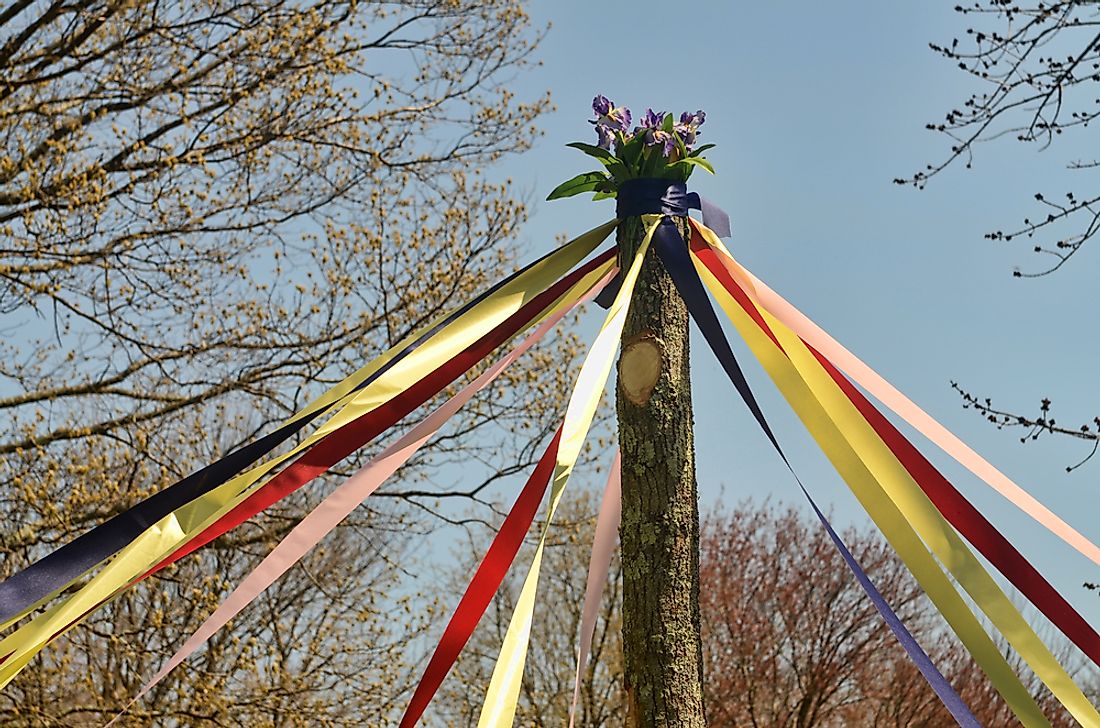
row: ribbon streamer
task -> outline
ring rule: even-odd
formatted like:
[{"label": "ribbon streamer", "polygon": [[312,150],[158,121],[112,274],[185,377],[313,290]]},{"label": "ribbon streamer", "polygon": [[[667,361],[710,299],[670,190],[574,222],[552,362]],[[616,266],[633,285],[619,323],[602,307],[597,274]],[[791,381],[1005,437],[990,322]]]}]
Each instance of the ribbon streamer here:
[{"label": "ribbon streamer", "polygon": [[[1004,575],[1094,662],[1100,663],[1100,636],[992,524],[973,507],[865,397],[856,390],[824,356],[811,347],[811,351],[841,389],[883,440],[940,512]],[[655,240],[655,245],[695,321],[773,445],[779,450],[778,444],[754,400],[746,396],[748,385],[726,341],[697,275],[684,269],[691,266],[675,226],[670,226],[674,238]],[[766,326],[761,319],[754,318],[758,326]]]},{"label": "ribbon streamer", "polygon": [[1025,726],[1050,726],[1034,700],[926,548],[894,502],[885,493],[863,459],[824,408],[785,352],[790,347],[785,340],[781,349],[773,338],[781,324],[768,320],[768,329],[762,329],[750,313],[752,304],[713,255],[708,260],[706,244],[698,248],[693,235],[692,256],[700,276],[824,452],[851,488],[888,540],[1016,715]]},{"label": "ribbon streamer", "polygon": [[461,307],[443,315],[409,336],[320,396],[273,431],[176,482],[64,545],[0,583],[0,628],[6,627],[49,599],[95,566],[116,553],[148,527],[178,508],[218,487],[243,468],[251,465],[303,429],[321,415],[345,404],[349,396],[369,386],[432,338],[450,328],[458,328],[467,320],[493,320],[487,316],[500,293],[517,286],[525,289],[532,284],[547,280],[567,264],[566,270],[591,252],[614,228],[612,221],[569,242],[503,279]]},{"label": "ribbon streamer", "polygon": [[[813,395],[853,448],[879,486],[881,492],[898,507],[905,518],[1001,633],[1068,711],[1085,726],[1100,726],[1100,715],[993,579],[981,565],[907,470],[844,391],[837,385],[810,348],[787,327],[770,319],[768,325],[781,342],[798,374],[808,385]],[[726,272],[712,248],[700,252],[703,257],[708,255],[722,272]],[[706,243],[712,239],[704,229],[699,231]],[[727,272],[725,285],[737,285]],[[706,247],[701,239],[700,244],[692,247]],[[771,315],[764,311],[765,320]]]},{"label": "ribbon streamer", "polygon": [[825,357],[898,416],[1026,514],[1087,558],[1100,566],[1100,548],[987,461],[802,313],[753,274],[737,264],[718,239],[709,241],[722,256],[722,262],[733,276],[747,281],[760,305]]},{"label": "ribbon streamer", "polygon": [[184,644],[140,690],[128,704],[133,704],[271,585],[337,526],[399,468],[467,402],[491,383],[511,364],[528,350],[579,304],[594,295],[598,287],[611,278],[609,273],[603,280],[576,302],[560,308],[514,349],[424,419],[405,435],[388,447],[367,465],[327,496],[309,513],[297,525],[239,585]]},{"label": "ribbon streamer", "polygon": [[669,224],[658,229],[658,234],[665,233],[654,244],[690,314],[744,402],[805,495],[864,590],[940,700],[961,726],[978,726],[977,722],[960,698],[905,627],[862,570],[817,507],[780,445],[765,417],[736,359],[697,273],[693,268],[687,246],[675,225]]},{"label": "ribbon streamer", "polygon": [[584,441],[606,384],[620,339],[631,297],[643,260],[660,217],[656,215],[646,215],[642,217],[646,233],[606,319],[583,363],[567,407],[545,524],[506,634],[503,647],[497,660],[479,719],[478,728],[511,728],[514,719],[525,661],[539,574],[547,533]]},{"label": "ribbon streamer", "polygon": [[[128,546],[84,587],[0,642],[0,687],[8,682],[44,645],[82,620],[89,613],[124,589],[137,578],[191,550],[187,545],[198,537],[203,543],[226,529],[243,512],[233,510],[250,496],[250,491],[241,489],[241,475],[162,519]],[[455,340],[441,345],[434,339],[418,350],[445,358],[414,362],[412,356],[391,371],[395,376],[418,375],[418,381],[401,386],[382,377],[374,385],[396,390],[383,404],[382,411],[405,416],[519,331],[553,311],[564,300],[572,300],[588,289],[614,265],[612,249],[532,298],[514,291],[501,291],[512,302],[498,301],[496,305],[515,312],[474,343],[455,353]],[[324,458],[340,457],[368,425],[382,431],[396,422],[360,415],[348,429],[336,428],[342,434],[312,449],[301,459],[259,489],[261,499],[251,502],[255,506],[284,490],[296,488],[301,478],[318,474],[336,461],[324,465]],[[355,401],[361,397],[380,398],[386,394],[366,388],[340,414],[365,410],[367,415],[380,408]],[[434,364],[438,379],[431,387],[423,382],[429,364]],[[331,427],[331,420],[314,437],[323,437]]]},{"label": "ribbon streamer", "polygon": [[599,511],[590,559],[578,641],[578,653],[573,695],[570,711],[569,728],[573,728],[583,675],[587,664],[603,590],[608,580],[608,576],[621,519],[621,453],[616,449]]}]

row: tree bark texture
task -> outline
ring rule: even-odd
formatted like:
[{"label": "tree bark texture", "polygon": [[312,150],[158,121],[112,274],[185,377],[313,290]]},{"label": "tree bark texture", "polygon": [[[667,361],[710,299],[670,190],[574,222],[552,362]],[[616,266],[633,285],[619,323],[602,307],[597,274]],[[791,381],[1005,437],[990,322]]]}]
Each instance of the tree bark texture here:
[{"label": "tree bark texture", "polygon": [[[699,521],[694,457],[693,424],[688,353],[688,312],[656,252],[651,248],[642,267],[624,330],[617,388],[617,407],[622,465],[622,517],[620,531],[624,579],[623,624],[628,721],[630,728],[694,728],[704,726],[699,599]],[[628,266],[642,239],[643,229],[639,218],[629,218],[618,229],[621,263]],[[687,235],[685,220],[680,233]]]}]

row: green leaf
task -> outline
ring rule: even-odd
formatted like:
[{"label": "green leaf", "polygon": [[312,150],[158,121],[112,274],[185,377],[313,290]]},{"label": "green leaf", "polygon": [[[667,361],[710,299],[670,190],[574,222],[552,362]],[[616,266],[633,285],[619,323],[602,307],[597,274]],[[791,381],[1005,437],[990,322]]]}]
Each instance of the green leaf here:
[{"label": "green leaf", "polygon": [[666,160],[659,145],[655,145],[647,148],[646,156],[646,160],[642,167],[641,177],[657,177],[666,165]]},{"label": "green leaf", "polygon": [[660,176],[669,179],[674,179],[681,182],[687,182],[694,167],[698,166],[714,174],[713,168],[707,160],[695,157],[687,157],[668,165]]},{"label": "green leaf", "polygon": [[696,149],[692,151],[691,156],[696,157],[701,156],[703,152],[715,147],[715,144],[712,143],[703,145]]},{"label": "green leaf", "polygon": [[628,170],[633,170],[638,168],[639,158],[644,148],[644,134],[638,134],[632,138],[624,145],[619,149],[619,155]]},{"label": "green leaf", "polygon": [[664,118],[662,125],[662,129],[667,132],[672,132],[674,127],[674,121],[672,113],[667,113]]},{"label": "green leaf", "polygon": [[610,181],[606,174],[598,171],[594,171],[581,174],[563,183],[557,187],[548,195],[547,200],[566,198],[585,192],[594,191]]},{"label": "green leaf", "polygon": [[565,145],[568,147],[575,148],[597,159],[604,164],[613,177],[617,179],[624,179],[629,177],[628,169],[621,159],[620,159],[607,150],[597,146],[579,142],[575,142]]},{"label": "green leaf", "polygon": [[662,177],[680,182],[687,182],[692,172],[692,165],[684,160],[680,160],[666,167],[665,172]]},{"label": "green leaf", "polygon": [[608,171],[609,171],[614,179],[620,182],[627,179],[631,178],[632,175],[626,165],[621,163],[614,163],[607,166]]},{"label": "green leaf", "polygon": [[715,175],[715,171],[713,167],[705,158],[694,156],[682,160],[683,162],[701,167],[710,173]]},{"label": "green leaf", "polygon": [[595,201],[602,200],[602,199],[617,198],[617,190],[611,190],[609,191],[598,191],[591,200]]},{"label": "green leaf", "polygon": [[593,145],[580,142],[572,142],[565,146],[577,149],[597,159],[606,165],[614,163],[621,163],[622,160],[615,156],[609,151],[598,146]]}]

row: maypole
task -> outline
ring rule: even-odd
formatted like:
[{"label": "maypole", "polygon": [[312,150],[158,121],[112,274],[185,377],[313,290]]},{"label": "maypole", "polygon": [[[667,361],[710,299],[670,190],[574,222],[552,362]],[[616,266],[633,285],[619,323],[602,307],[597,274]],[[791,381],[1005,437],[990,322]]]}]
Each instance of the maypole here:
[{"label": "maypole", "polygon": [[[463,306],[436,319],[348,377],[275,430],[111,518],[0,583],[0,653],[0,690],[41,651],[126,590],[297,490],[437,396],[503,346],[511,350],[391,444],[313,509],[137,693],[138,700],[327,536],[471,399],[575,308],[594,298],[609,310],[582,364],[561,423],[475,571],[399,720],[400,728],[417,726],[506,577],[545,498],[547,512],[482,705],[478,728],[511,728],[517,721],[546,536],[586,440],[620,345],[616,394],[621,455],[613,456],[595,534],[578,635],[570,728],[577,724],[577,704],[618,523],[622,548],[625,715],[630,728],[700,728],[705,725],[699,611],[699,535],[688,346],[689,316],[778,456],[788,461],[728,343],[714,300],[998,693],[1025,728],[1049,728],[1051,723],[1005,654],[1017,654],[1071,716],[1086,728],[1100,728],[1100,713],[971,550],[975,549],[1096,665],[1100,665],[1100,635],[988,519],[969,503],[860,390],[872,395],[1076,551],[1100,564],[1100,549],[1004,476],[738,263],[719,239],[729,235],[729,217],[685,186],[695,166],[713,171],[695,143],[703,112],[672,115],[650,111],[632,128],[630,112],[599,95],[593,102],[598,145],[571,143],[605,168],[580,175],[554,189],[551,199],[587,192],[616,200],[616,219],[585,233],[497,283]],[[933,690],[962,728],[978,728],[978,722],[836,534],[792,468],[792,476],[868,597]],[[317,422],[322,423],[289,451],[275,454],[280,445]],[[618,245],[596,252],[614,229]],[[688,219],[688,208],[701,209],[703,222]]]},{"label": "maypole", "polygon": [[[689,363],[688,310],[664,264],[661,251],[651,248],[644,260],[623,331],[616,392],[622,480],[622,511],[620,538],[623,569],[623,635],[628,726],[692,728],[704,726],[699,598],[699,527]],[[704,112],[683,113],[677,122],[672,115],[648,110],[637,127],[631,127],[631,112],[598,95],[593,103],[599,145],[572,144],[601,161],[607,172],[591,172],[568,181],[551,194],[551,198],[592,190],[600,197],[616,197],[620,264],[633,260],[644,240],[646,228],[641,216],[651,214],[673,215],[658,227],[658,245],[679,245],[686,255],[688,195],[684,184],[696,166],[711,169],[694,146]]]}]

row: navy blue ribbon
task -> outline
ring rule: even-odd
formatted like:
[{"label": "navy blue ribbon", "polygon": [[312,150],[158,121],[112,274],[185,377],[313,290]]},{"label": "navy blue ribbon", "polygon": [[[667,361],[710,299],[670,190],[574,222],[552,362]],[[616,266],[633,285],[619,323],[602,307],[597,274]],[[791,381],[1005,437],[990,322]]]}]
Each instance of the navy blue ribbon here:
[{"label": "navy blue ribbon", "polygon": [[[295,435],[320,416],[333,408],[333,403],[249,443],[167,487],[62,546],[0,583],[0,622],[8,621],[101,562],[118,552],[151,526],[172,512],[221,485]],[[456,310],[412,342],[352,390],[357,392],[372,383],[441,330],[513,280],[555,253],[551,251],[538,260],[506,277],[475,298]]]},{"label": "navy blue ribbon", "polygon": [[731,226],[728,214],[719,207],[697,193],[687,191],[686,183],[676,182],[658,178],[637,178],[624,181],[618,188],[616,196],[616,215],[619,219],[646,214],[662,214],[685,218],[691,208],[701,210],[704,224],[720,237],[729,237],[731,233]]}]

